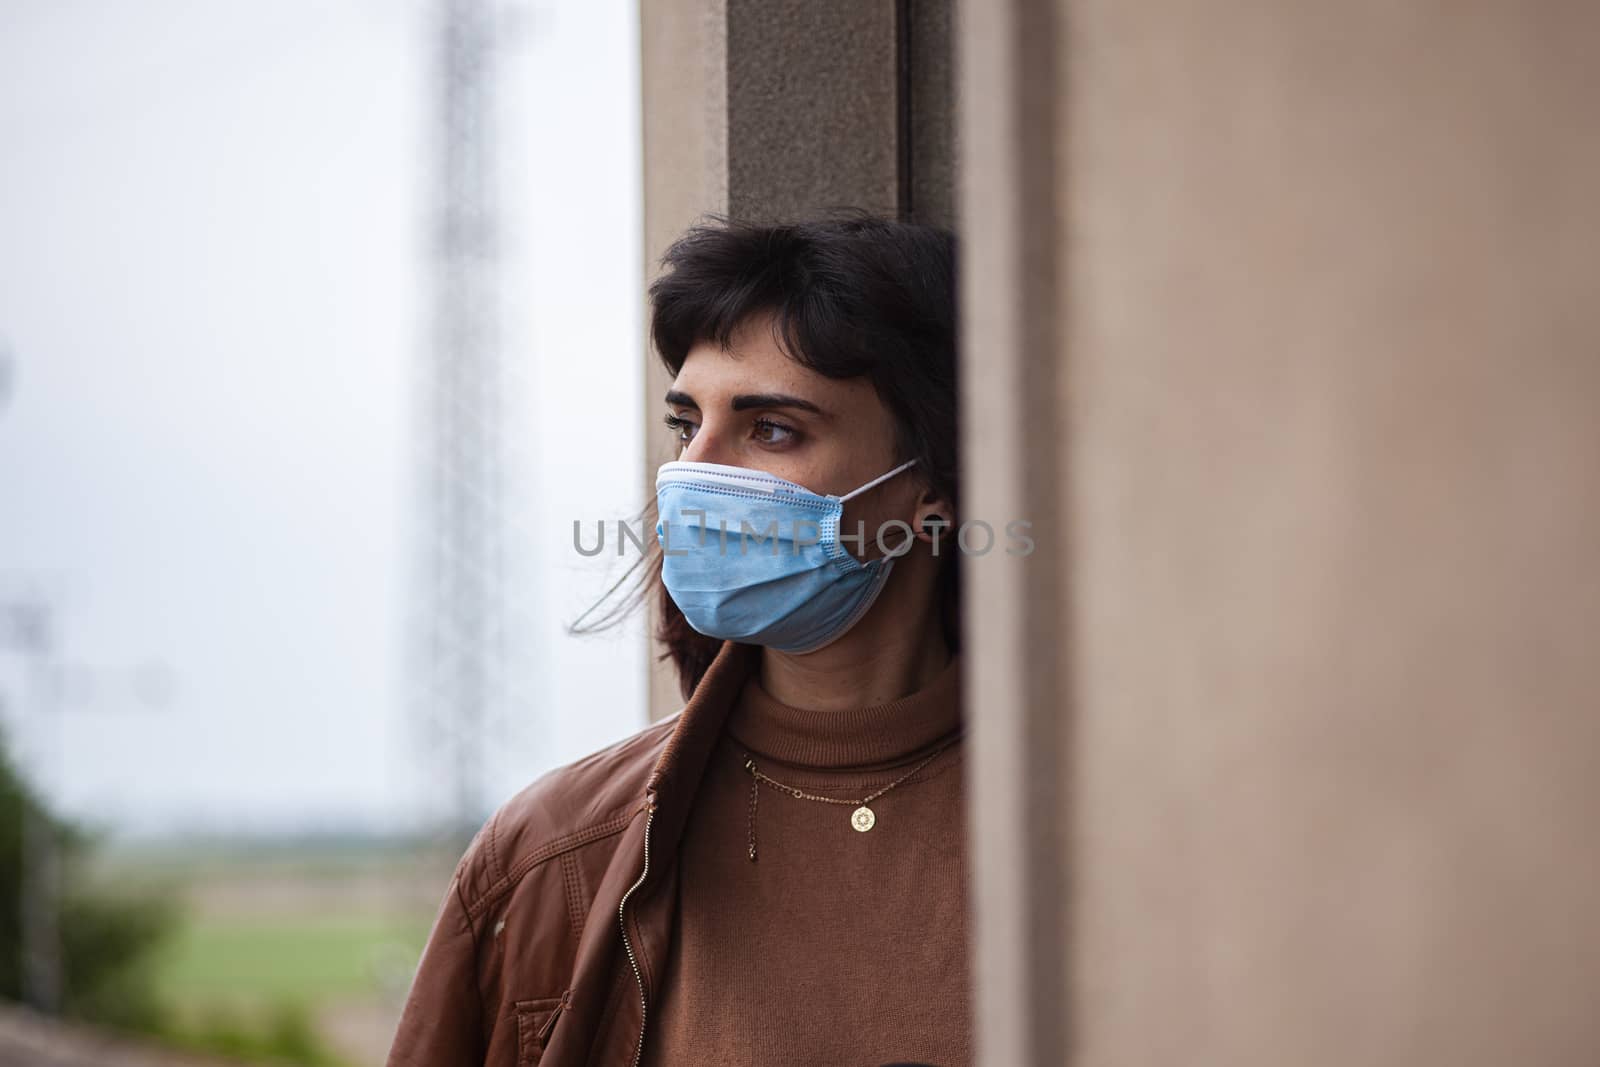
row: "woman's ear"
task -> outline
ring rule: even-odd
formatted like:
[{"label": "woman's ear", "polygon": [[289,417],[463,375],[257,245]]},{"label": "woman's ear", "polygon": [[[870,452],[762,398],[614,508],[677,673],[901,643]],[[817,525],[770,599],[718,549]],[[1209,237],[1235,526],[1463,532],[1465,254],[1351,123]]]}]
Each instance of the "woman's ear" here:
[{"label": "woman's ear", "polygon": [[924,490],[919,498],[913,521],[913,530],[917,538],[933,546],[935,556],[948,539],[947,532],[954,523],[953,508],[932,488]]}]

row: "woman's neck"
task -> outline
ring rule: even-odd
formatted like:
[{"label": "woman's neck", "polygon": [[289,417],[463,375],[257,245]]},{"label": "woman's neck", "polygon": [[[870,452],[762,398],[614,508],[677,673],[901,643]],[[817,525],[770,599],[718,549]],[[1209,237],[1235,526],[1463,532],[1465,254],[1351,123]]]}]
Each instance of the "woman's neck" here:
[{"label": "woman's neck", "polygon": [[896,700],[921,690],[949,663],[950,655],[941,637],[932,643],[849,649],[829,647],[802,657],[764,649],[760,669],[760,685],[771,697],[790,706],[826,711],[846,711]]},{"label": "woman's neck", "polygon": [[[825,711],[844,711],[896,700],[921,690],[950,662],[951,654],[944,637],[938,605],[933,602],[931,581],[895,581],[914,577],[910,574],[895,574],[874,606],[843,636],[818,651],[796,655],[763,648],[759,673],[761,687],[773,698],[790,706]],[[918,562],[908,557],[909,571],[919,570]]]}]

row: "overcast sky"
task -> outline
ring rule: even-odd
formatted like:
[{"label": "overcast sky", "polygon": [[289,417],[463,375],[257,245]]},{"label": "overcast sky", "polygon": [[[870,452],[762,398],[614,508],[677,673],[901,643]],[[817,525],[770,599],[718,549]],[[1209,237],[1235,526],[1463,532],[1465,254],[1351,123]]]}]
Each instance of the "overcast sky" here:
[{"label": "overcast sky", "polygon": [[[426,4],[380,0],[72,0],[0,0],[0,341],[13,354],[9,399],[0,402],[0,599],[41,582],[57,604],[62,658],[91,667],[96,686],[69,692],[55,732],[46,729],[15,654],[0,651],[0,687],[8,729],[67,810],[121,830],[288,828],[348,822],[398,826],[442,801],[406,712],[405,630],[415,558],[416,411],[427,317],[431,27]],[[640,629],[608,639],[567,639],[560,628],[608,583],[607,562],[582,560],[571,550],[571,519],[623,515],[641,504],[639,369],[641,336],[636,5],[629,0],[569,0],[528,6],[503,37],[501,183],[507,268],[507,393],[516,530],[507,589],[528,624],[513,632],[520,694],[498,741],[487,793],[500,800],[538,774],[645,725]],[[135,701],[128,668],[165,663],[174,682],[169,700],[154,709]]]}]

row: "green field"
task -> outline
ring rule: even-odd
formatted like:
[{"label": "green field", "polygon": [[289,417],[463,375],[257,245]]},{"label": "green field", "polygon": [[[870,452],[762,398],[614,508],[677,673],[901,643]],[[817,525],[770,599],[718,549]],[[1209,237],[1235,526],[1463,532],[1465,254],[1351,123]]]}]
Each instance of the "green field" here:
[{"label": "green field", "polygon": [[428,933],[428,919],[348,913],[318,916],[288,915],[281,917],[210,917],[189,919],[158,960],[157,981],[180,1004],[195,1004],[218,998],[240,1001],[298,999],[315,1005],[329,998],[381,994],[417,957]]},{"label": "green field", "polygon": [[150,960],[153,990],[174,1014],[174,1041],[262,1062],[379,1065],[449,874],[450,848],[430,856],[425,845],[348,842],[257,842],[182,842],[154,849],[116,850],[105,856],[99,873],[104,882],[145,888],[182,901],[181,922]]}]

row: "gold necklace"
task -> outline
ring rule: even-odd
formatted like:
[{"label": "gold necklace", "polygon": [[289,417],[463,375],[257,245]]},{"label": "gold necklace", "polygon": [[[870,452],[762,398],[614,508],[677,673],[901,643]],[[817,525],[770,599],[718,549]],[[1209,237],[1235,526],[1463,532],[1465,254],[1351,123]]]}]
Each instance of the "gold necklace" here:
[{"label": "gold necklace", "polygon": [[863,833],[871,830],[876,822],[876,815],[868,805],[917,773],[934,759],[960,740],[964,732],[963,727],[949,740],[903,775],[888,785],[860,799],[835,798],[810,794],[799,788],[777,781],[759,770],[749,752],[744,753],[744,766],[752,775],[752,788],[748,824],[748,856],[751,861],[757,860],[755,820],[759,783],[764,781],[775,788],[796,798],[828,803],[854,805],[849,822],[853,829]]}]

